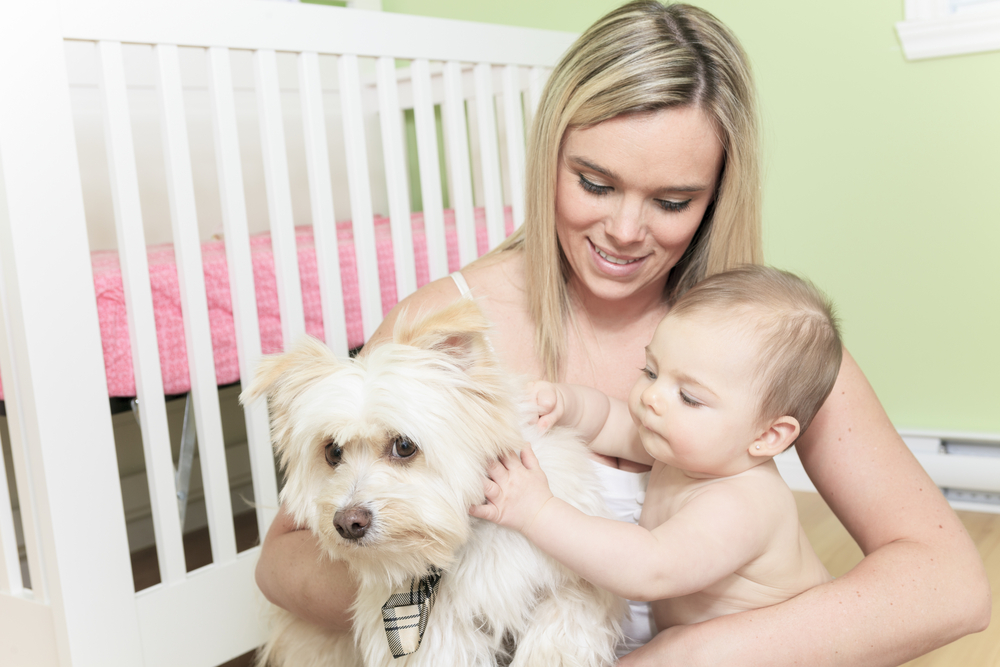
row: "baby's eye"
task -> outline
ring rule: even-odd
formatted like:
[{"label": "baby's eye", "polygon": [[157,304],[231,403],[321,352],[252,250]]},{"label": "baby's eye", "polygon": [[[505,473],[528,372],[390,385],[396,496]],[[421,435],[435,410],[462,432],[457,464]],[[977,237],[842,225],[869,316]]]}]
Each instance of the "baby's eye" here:
[{"label": "baby's eye", "polygon": [[687,405],[695,407],[701,405],[698,401],[691,397],[682,390],[680,390],[679,395],[682,401]]},{"label": "baby's eye", "polygon": [[579,174],[579,181],[581,186],[588,192],[599,195],[604,195],[614,189],[610,186],[604,186],[594,183],[586,178],[583,174]]},{"label": "baby's eye", "polygon": [[654,373],[648,366],[641,369],[640,370],[649,380],[654,381],[658,378],[656,373]]},{"label": "baby's eye", "polygon": [[679,202],[667,200],[656,200],[657,204],[664,210],[670,212],[679,212],[684,210],[689,206],[691,199]]}]

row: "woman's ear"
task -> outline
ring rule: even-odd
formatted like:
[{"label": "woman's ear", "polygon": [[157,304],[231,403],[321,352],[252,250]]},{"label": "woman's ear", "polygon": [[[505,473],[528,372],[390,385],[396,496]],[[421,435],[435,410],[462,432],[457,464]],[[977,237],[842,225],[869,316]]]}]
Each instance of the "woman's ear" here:
[{"label": "woman's ear", "polygon": [[792,416],[782,416],[772,421],[760,434],[756,440],[752,442],[748,450],[751,456],[773,457],[782,452],[795,442],[800,432],[799,422]]}]

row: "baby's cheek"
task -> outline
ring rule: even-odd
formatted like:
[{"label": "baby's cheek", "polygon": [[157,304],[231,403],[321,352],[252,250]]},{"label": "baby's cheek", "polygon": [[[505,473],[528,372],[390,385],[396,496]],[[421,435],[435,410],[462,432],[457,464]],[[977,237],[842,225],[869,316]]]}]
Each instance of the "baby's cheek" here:
[{"label": "baby's cheek", "polygon": [[633,386],[629,394],[628,401],[629,412],[634,423],[639,424],[642,408],[641,396],[644,388],[649,383],[640,378]]}]

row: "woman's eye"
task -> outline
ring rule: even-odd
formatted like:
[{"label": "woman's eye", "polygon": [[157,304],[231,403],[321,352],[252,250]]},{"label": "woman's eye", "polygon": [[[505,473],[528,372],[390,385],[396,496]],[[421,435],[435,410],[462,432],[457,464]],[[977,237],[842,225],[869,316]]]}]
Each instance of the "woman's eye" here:
[{"label": "woman's eye", "polygon": [[684,403],[690,406],[699,406],[700,403],[688,395],[683,391],[679,391],[680,397]]},{"label": "woman's eye", "polygon": [[656,200],[657,204],[664,210],[670,212],[679,212],[684,210],[690,205],[691,199],[679,202],[667,200]]},{"label": "woman's eye", "polygon": [[391,455],[395,458],[411,458],[417,451],[417,447],[408,439],[402,437],[398,437],[393,441]]},{"label": "woman's eye", "polygon": [[329,442],[325,447],[325,458],[327,463],[332,467],[336,467],[341,461],[343,451],[341,447],[334,442]]},{"label": "woman's eye", "polygon": [[579,174],[579,179],[580,185],[587,191],[594,194],[601,195],[607,194],[609,192],[613,189],[611,186],[605,186],[599,185],[590,181],[583,174]]}]

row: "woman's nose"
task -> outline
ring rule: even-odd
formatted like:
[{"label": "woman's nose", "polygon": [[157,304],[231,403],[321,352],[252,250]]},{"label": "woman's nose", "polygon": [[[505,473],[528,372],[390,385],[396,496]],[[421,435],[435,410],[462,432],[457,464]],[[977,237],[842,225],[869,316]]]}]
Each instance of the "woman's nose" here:
[{"label": "woman's nose", "polygon": [[621,248],[642,240],[643,230],[643,204],[641,200],[635,201],[627,197],[622,200],[620,205],[610,218],[606,224],[605,231],[609,238],[617,243]]}]

